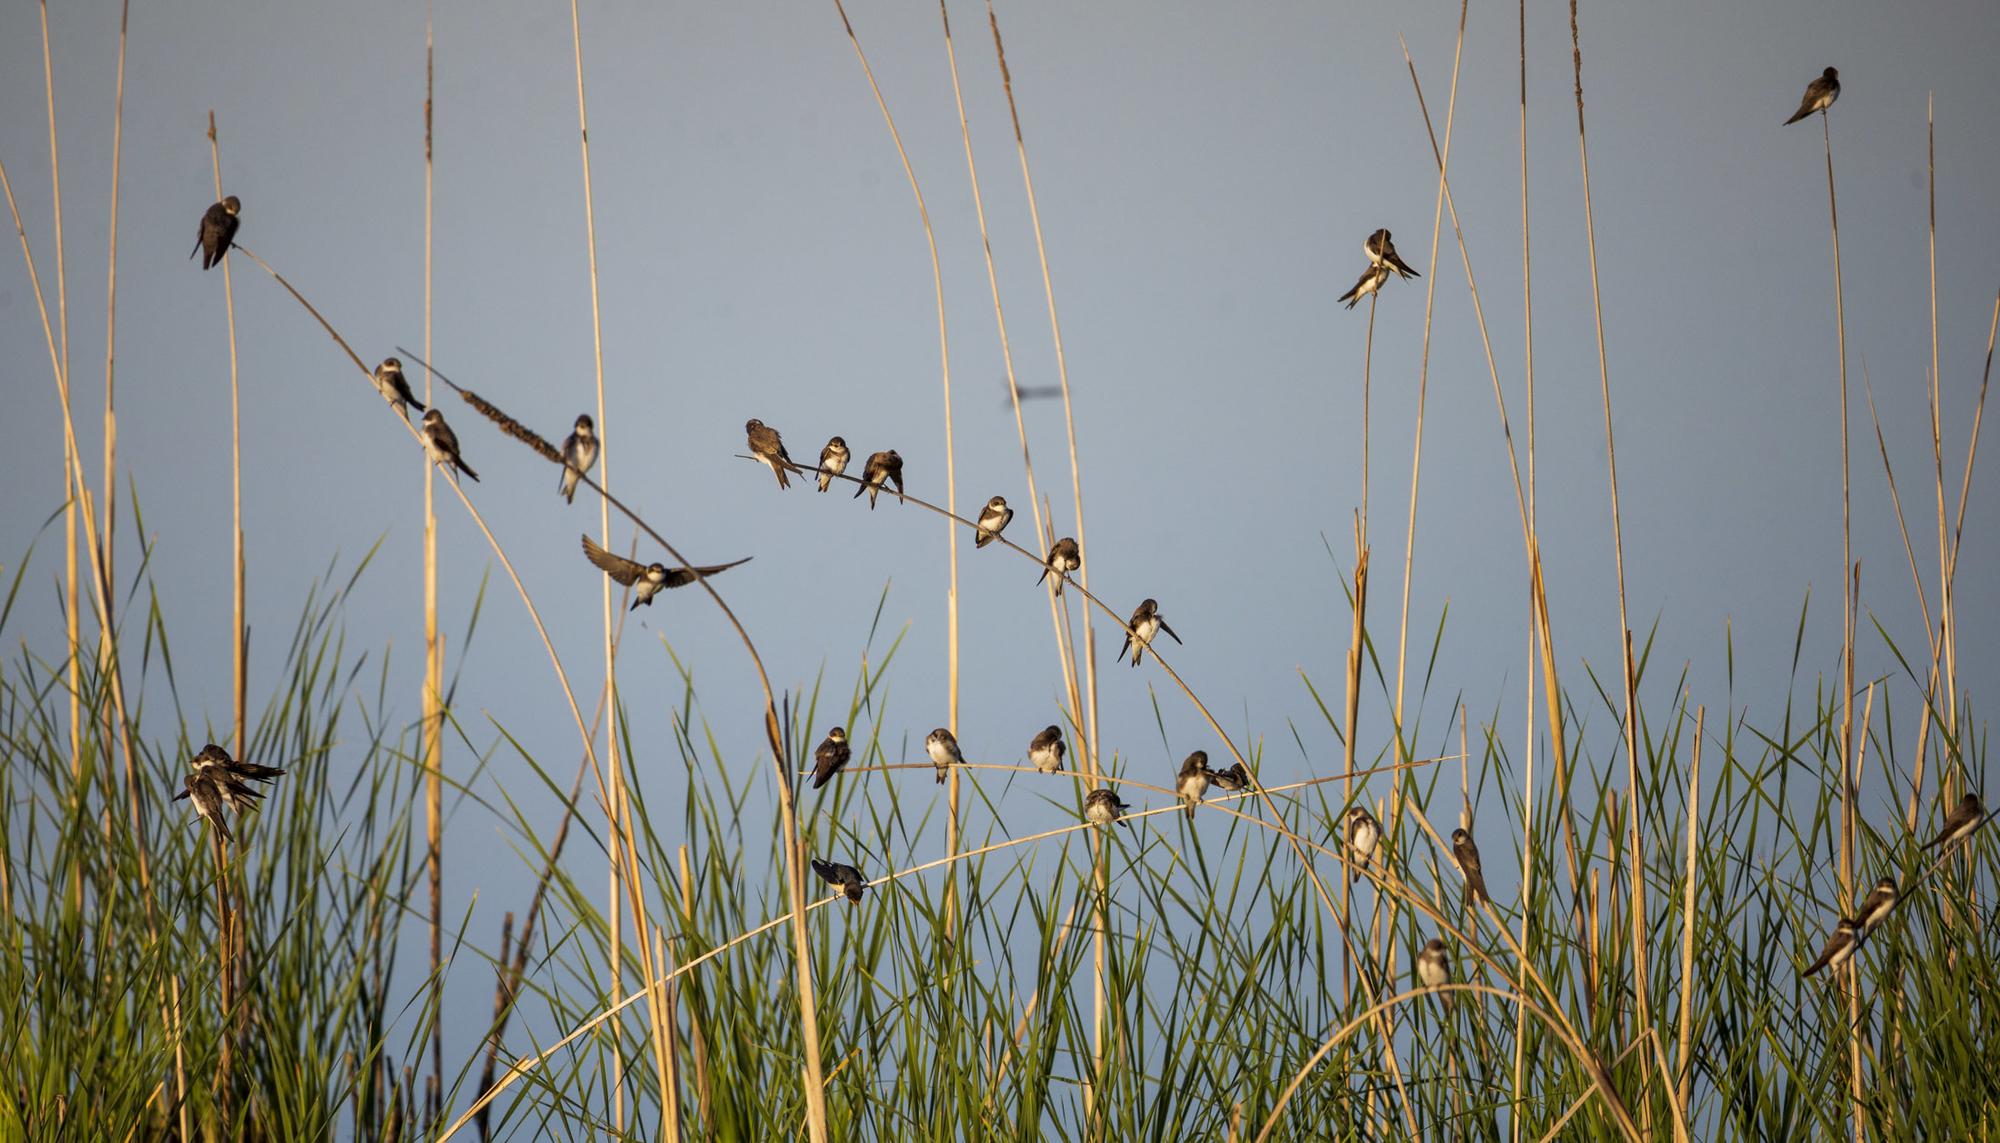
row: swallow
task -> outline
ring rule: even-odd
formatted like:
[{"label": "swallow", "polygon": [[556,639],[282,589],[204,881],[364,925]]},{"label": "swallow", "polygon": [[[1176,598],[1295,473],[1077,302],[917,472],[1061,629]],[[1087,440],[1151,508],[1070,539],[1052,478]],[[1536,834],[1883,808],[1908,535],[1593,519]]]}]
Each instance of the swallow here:
[{"label": "swallow", "polygon": [[1810,977],[1826,967],[1838,967],[1850,959],[1858,948],[1863,935],[1859,924],[1853,919],[1843,918],[1838,921],[1836,928],[1818,957],[1800,976]]},{"label": "swallow", "polygon": [[1093,824],[1105,825],[1120,821],[1123,815],[1130,807],[1119,799],[1116,793],[1109,788],[1100,788],[1090,791],[1086,798],[1084,814],[1087,821]]},{"label": "swallow", "polygon": [[481,478],[462,460],[458,438],[446,423],[440,411],[432,407],[424,416],[420,432],[426,453],[440,466],[448,471],[455,468],[476,482]]},{"label": "swallow", "polygon": [[186,774],[183,792],[174,796],[174,800],[190,799],[199,817],[208,821],[225,842],[233,839],[222,812],[223,808],[219,786],[198,769]]},{"label": "swallow", "polygon": [[1450,978],[1450,964],[1444,940],[1434,937],[1425,945],[1416,958],[1416,973],[1421,983],[1427,987],[1434,988],[1444,985]]},{"label": "swallow", "polygon": [[1385,228],[1376,230],[1364,243],[1364,252],[1373,266],[1386,266],[1405,279],[1422,276],[1400,257],[1393,244],[1390,231]]},{"label": "swallow", "polygon": [[577,417],[571,434],[565,439],[562,449],[564,468],[559,485],[559,491],[567,503],[573,503],[575,491],[582,476],[593,468],[599,455],[599,445],[592,418],[585,413]]},{"label": "swallow", "polygon": [[1946,818],[1940,833],[1922,848],[1926,850],[1939,847],[1968,835],[1982,823],[1986,813],[1981,800],[1975,794],[1967,793]]},{"label": "swallow", "polygon": [[1880,879],[1858,908],[1854,919],[1864,937],[1873,931],[1878,924],[1894,909],[1899,893],[1897,883],[1893,878],[1885,877]]},{"label": "swallow", "polygon": [[815,763],[812,786],[815,790],[823,787],[833,776],[847,765],[851,757],[851,749],[843,727],[833,727],[826,738],[815,750]]},{"label": "swallow", "polygon": [[876,503],[876,498],[886,483],[894,482],[900,503],[903,497],[902,457],[894,450],[873,453],[866,462],[862,486],[858,487],[854,498],[858,498],[864,492],[869,494],[871,511]]},{"label": "swallow", "polygon": [[840,863],[823,861],[816,858],[811,861],[812,869],[825,881],[839,889],[852,904],[859,905],[863,892],[868,886],[867,880],[856,867]]},{"label": "swallow", "polygon": [[1190,821],[1194,819],[1197,807],[1210,785],[1207,753],[1197,750],[1189,755],[1178,770],[1175,790],[1185,803],[1187,816]]},{"label": "swallow", "polygon": [[414,406],[421,414],[427,407],[415,398],[402,369],[402,364],[399,358],[392,356],[384,359],[373,371],[372,378],[375,386],[381,395],[401,417],[408,419],[408,406]]},{"label": "swallow", "polygon": [[1827,67],[1820,76],[1809,83],[1798,109],[1784,124],[1788,125],[1807,117],[1812,113],[1824,111],[1840,96],[1840,85],[1837,68]]},{"label": "swallow", "polygon": [[1210,784],[1220,792],[1240,792],[1250,787],[1250,777],[1242,762],[1237,762],[1227,769],[1221,771],[1209,770],[1208,777]]},{"label": "swallow", "polygon": [[1380,287],[1388,281],[1393,271],[1387,264],[1371,264],[1365,271],[1355,286],[1337,300],[1346,303],[1346,308],[1352,310],[1364,298],[1378,291]]},{"label": "swallow", "polygon": [[635,598],[628,611],[643,605],[650,606],[655,595],[662,590],[680,587],[747,562],[751,557],[720,565],[670,569],[659,563],[644,565],[609,552],[586,535],[581,536],[583,550],[588,560],[621,586],[634,587]]},{"label": "swallow", "polygon": [[1345,847],[1355,866],[1353,877],[1359,879],[1362,870],[1368,866],[1380,840],[1381,830],[1379,823],[1367,809],[1357,805],[1348,810],[1345,832]]},{"label": "swallow", "polygon": [[1081,563],[1079,546],[1075,538],[1065,537],[1053,544],[1046,558],[1044,571],[1037,581],[1038,585],[1052,572],[1058,576],[1054,591],[1059,597],[1066,574],[1080,569]]},{"label": "swallow", "polygon": [[945,784],[952,765],[963,765],[964,761],[957,740],[950,730],[941,727],[931,731],[926,740],[926,751],[935,765],[937,784]]},{"label": "swallow", "polygon": [[1453,854],[1461,870],[1464,880],[1463,901],[1468,905],[1477,900],[1491,902],[1485,885],[1480,855],[1477,847],[1468,831],[1461,828],[1453,831],[1451,838]]},{"label": "swallow", "polygon": [[758,419],[753,418],[745,423],[749,450],[755,458],[771,467],[782,490],[789,487],[788,471],[794,467],[777,430],[771,428]]},{"label": "swallow", "polygon": [[821,452],[817,479],[818,491],[823,493],[827,491],[834,477],[844,473],[851,456],[850,452],[842,437],[836,435],[831,438]]},{"label": "swallow", "polygon": [[1127,650],[1132,651],[1132,664],[1134,668],[1138,667],[1144,650],[1159,631],[1165,631],[1178,643],[1183,643],[1160,616],[1157,601],[1147,597],[1135,611],[1127,626],[1126,637],[1118,658],[1122,660]]},{"label": "swallow", "polygon": [[1066,749],[1061,728],[1051,724],[1033,738],[1028,749],[1028,757],[1039,772],[1046,773],[1055,773],[1062,770]]},{"label": "swallow", "polygon": [[975,548],[982,548],[999,536],[1014,516],[1014,512],[1007,504],[1004,498],[996,495],[989,500],[978,518],[976,529]]},{"label": "swallow", "polygon": [[1015,398],[1023,402],[1039,399],[1060,397],[1062,392],[1060,385],[1028,386],[1015,384],[1010,386],[1008,380],[1002,379],[1003,395],[1003,408],[1011,408]]},{"label": "swallow", "polygon": [[240,201],[236,196],[231,195],[207,208],[199,225],[197,243],[189,258],[198,253],[203,255],[202,269],[207,270],[221,262],[231,246],[239,225]]},{"label": "swallow", "polygon": [[256,809],[264,793],[246,783],[250,780],[269,782],[286,773],[286,769],[233,760],[219,745],[209,743],[191,760],[183,791],[172,800],[190,799],[199,816],[209,821],[225,841],[233,838],[221,813],[225,807],[241,813]]}]

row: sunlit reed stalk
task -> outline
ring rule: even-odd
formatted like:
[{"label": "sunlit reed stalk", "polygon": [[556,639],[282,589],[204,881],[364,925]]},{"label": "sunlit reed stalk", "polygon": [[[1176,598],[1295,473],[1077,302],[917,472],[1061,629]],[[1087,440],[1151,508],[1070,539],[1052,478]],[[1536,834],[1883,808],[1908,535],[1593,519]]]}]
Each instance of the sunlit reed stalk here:
[{"label": "sunlit reed stalk", "polygon": [[[105,546],[103,558],[107,579],[115,583],[116,495],[116,447],[115,368],[118,228],[120,179],[122,168],[122,120],[126,43],[130,0],[121,3],[118,59],[115,85],[108,235],[103,462],[101,532]],[[106,613],[100,626],[99,668],[103,673],[110,671],[117,621],[114,613]],[[136,774],[128,757],[125,770],[127,798],[137,813]],[[101,722],[106,742],[114,736],[113,713],[107,706],[101,713]]]},{"label": "sunlit reed stalk", "polygon": [[[77,522],[77,486],[71,483],[71,470],[78,467],[74,439],[64,439],[64,484],[71,489],[64,508],[65,560],[64,590],[66,635],[70,655],[67,663],[69,738],[72,774],[80,783],[83,772],[82,752],[83,748],[81,698],[81,604],[78,593]],[[70,416],[68,389],[68,334],[61,183],[52,62],[46,0],[41,0],[39,8],[51,170],[59,336],[52,336],[51,349],[54,367],[62,380],[65,419]]]},{"label": "sunlit reed stalk", "polygon": [[1946,582],[1948,549],[1942,453],[1940,359],[1939,349],[1936,258],[1936,203],[1934,93],[1927,97],[1926,114],[1927,140],[1927,241],[1930,349],[1931,357],[1929,398],[1935,479],[1940,586],[1940,604],[1947,716],[1945,721],[1955,742],[1958,734],[1958,708],[1956,702],[1956,646],[1951,592]]},{"label": "sunlit reed stalk", "polygon": [[[443,668],[443,644],[439,630],[437,532],[435,510],[436,466],[419,451],[423,479],[423,571],[425,676],[421,698],[421,745],[423,765],[427,879],[429,892],[428,935],[430,1002],[434,1011],[442,1012],[443,964],[442,860]],[[430,354],[433,329],[434,200],[434,12],[427,0],[425,33],[424,170],[424,263],[423,270],[424,340],[426,355]],[[442,1019],[434,1020],[431,1040],[432,1070],[426,1095],[424,1121],[433,1127],[442,1116]],[[434,401],[432,379],[426,369],[423,394],[427,405]]]}]

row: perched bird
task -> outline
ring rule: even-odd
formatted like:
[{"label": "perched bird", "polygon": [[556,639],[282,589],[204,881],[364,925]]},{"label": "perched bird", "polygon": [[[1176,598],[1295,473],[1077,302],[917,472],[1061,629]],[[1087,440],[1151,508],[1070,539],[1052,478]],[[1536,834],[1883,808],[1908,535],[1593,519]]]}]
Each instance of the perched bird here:
[{"label": "perched bird", "polygon": [[1798,109],[1785,123],[1789,125],[1807,117],[1812,113],[1824,111],[1840,96],[1840,85],[1837,69],[1830,66],[1824,69],[1822,75],[1809,83]]},{"label": "perched bird", "polygon": [[1361,871],[1368,866],[1380,840],[1381,831],[1379,823],[1366,808],[1356,805],[1349,810],[1346,817],[1345,846],[1355,866],[1353,877],[1359,879]]},{"label": "perched bird", "polygon": [[286,773],[285,769],[235,760],[220,746],[210,742],[190,761],[190,771],[184,781],[184,790],[172,800],[190,799],[199,815],[210,822],[225,841],[232,837],[221,811],[226,807],[240,814],[257,808],[264,793],[246,783],[250,780],[269,782]]},{"label": "perched bird", "polygon": [[1120,821],[1123,815],[1130,807],[1121,801],[1114,791],[1109,788],[1101,788],[1090,791],[1086,798],[1084,814],[1087,821],[1093,824],[1104,825]]},{"label": "perched bird", "polygon": [[1185,803],[1187,817],[1191,822],[1194,818],[1197,807],[1211,784],[1207,765],[1208,757],[1205,751],[1196,750],[1189,755],[1178,770],[1175,790]]},{"label": "perched bird", "polygon": [[426,452],[434,462],[448,471],[454,468],[477,482],[481,478],[462,460],[458,438],[446,423],[440,411],[433,407],[424,415],[420,432]]},{"label": "perched bird", "polygon": [[1463,900],[1468,905],[1477,900],[1491,902],[1484,881],[1480,855],[1476,845],[1468,831],[1460,827],[1451,833],[1452,851],[1464,878]]},{"label": "perched bird", "polygon": [[1880,879],[1858,908],[1855,919],[1863,937],[1867,935],[1894,909],[1900,890],[1893,878],[1885,877]]},{"label": "perched bird", "polygon": [[1823,968],[1838,967],[1850,959],[1858,948],[1863,935],[1860,925],[1853,919],[1843,918],[1838,921],[1836,928],[1818,957],[1801,975],[1812,976]]},{"label": "perched bird", "polygon": [[1038,585],[1053,572],[1058,577],[1054,592],[1060,596],[1065,575],[1081,568],[1080,548],[1075,538],[1065,537],[1056,541],[1046,557],[1044,571],[1037,581]]},{"label": "perched bird", "polygon": [[233,836],[222,813],[223,807],[220,788],[212,781],[201,775],[199,771],[191,771],[185,778],[183,791],[172,800],[190,799],[199,817],[207,820],[225,842],[232,840]]},{"label": "perched bird", "polygon": [[1051,724],[1033,738],[1028,749],[1028,757],[1039,772],[1046,773],[1056,773],[1062,769],[1066,748],[1061,727]]},{"label": "perched bird", "polygon": [[599,454],[599,444],[592,419],[587,413],[577,417],[571,434],[565,439],[562,450],[565,464],[558,489],[566,502],[573,503],[574,494],[580,480],[595,464]]},{"label": "perched bird", "polygon": [[1388,281],[1393,271],[1387,264],[1371,264],[1365,271],[1355,286],[1337,300],[1346,303],[1346,308],[1352,310],[1362,299],[1375,292]]},{"label": "perched bird", "polygon": [[1123,645],[1119,654],[1120,661],[1129,649],[1132,653],[1132,664],[1134,668],[1138,667],[1144,650],[1158,632],[1163,630],[1178,643],[1182,642],[1160,616],[1157,601],[1147,597],[1131,616]]},{"label": "perched bird", "polygon": [[1986,812],[1978,796],[1968,792],[1946,818],[1940,833],[1923,847],[1927,850],[1938,847],[1967,836],[1982,823]]},{"label": "perched bird", "polygon": [[950,730],[941,727],[931,731],[926,740],[926,751],[935,765],[937,784],[945,784],[952,765],[963,765],[964,761],[957,740]]},{"label": "perched bird", "polygon": [[844,728],[836,726],[830,730],[826,738],[815,750],[815,765],[812,785],[815,790],[823,787],[833,776],[847,765],[851,757],[851,750]]},{"label": "perched bird", "polygon": [[408,407],[413,406],[421,413],[428,407],[415,398],[405,375],[399,358],[391,356],[384,359],[373,371],[372,378],[375,386],[381,395],[399,415],[408,418]]},{"label": "perched bird", "polygon": [[1400,258],[1393,244],[1390,231],[1385,228],[1374,231],[1364,243],[1364,252],[1372,265],[1386,266],[1405,279],[1422,276]]},{"label": "perched bird", "polygon": [[999,536],[1014,516],[1013,510],[1009,508],[1004,498],[996,495],[989,500],[977,520],[975,547],[982,548]]},{"label": "perched bird", "polygon": [[1448,982],[1450,978],[1450,964],[1444,940],[1434,937],[1425,945],[1416,958],[1416,973],[1421,983],[1427,987],[1436,988]]},{"label": "perched bird", "polygon": [[747,562],[752,556],[720,565],[669,569],[658,562],[648,565],[616,555],[601,547],[586,534],[581,537],[583,550],[588,560],[622,586],[635,587],[635,599],[628,610],[634,610],[641,605],[651,606],[654,596],[662,590],[680,587]]},{"label": "perched bird", "polygon": [[755,458],[766,464],[775,472],[781,490],[789,487],[788,471],[794,466],[783,444],[779,433],[754,417],[745,423],[749,450]]},{"label": "perched bird", "polygon": [[1240,792],[1250,787],[1250,777],[1243,763],[1237,762],[1227,769],[1222,771],[1208,770],[1208,777],[1210,784],[1219,791],[1228,792]]},{"label": "perched bird", "polygon": [[858,905],[867,886],[867,880],[856,867],[840,863],[823,861],[816,858],[811,861],[812,869],[825,881],[839,889],[852,904]]},{"label": "perched bird", "polygon": [[821,452],[817,480],[818,491],[822,493],[827,491],[835,476],[843,474],[850,459],[851,454],[842,437],[836,435],[831,438]]},{"label": "perched bird", "polygon": [[199,225],[197,243],[189,258],[198,253],[203,255],[202,269],[206,270],[221,262],[231,246],[239,225],[240,201],[236,196],[231,195],[207,208]]},{"label": "perched bird", "polygon": [[873,453],[866,462],[862,485],[858,488],[854,498],[858,498],[864,491],[869,495],[871,511],[875,506],[877,496],[887,482],[894,482],[900,503],[903,497],[902,457],[894,450]]}]

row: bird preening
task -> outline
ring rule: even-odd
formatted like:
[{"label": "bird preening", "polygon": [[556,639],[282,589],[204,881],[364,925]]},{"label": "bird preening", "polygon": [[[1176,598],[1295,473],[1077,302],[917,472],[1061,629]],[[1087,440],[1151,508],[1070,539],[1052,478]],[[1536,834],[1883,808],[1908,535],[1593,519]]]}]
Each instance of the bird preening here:
[{"label": "bird preening", "polygon": [[240,220],[241,202],[236,196],[231,195],[207,208],[199,224],[197,242],[189,258],[202,254],[202,269],[207,270],[221,262],[233,244]]},{"label": "bird preening", "polygon": [[1809,83],[1797,111],[1785,121],[1786,125],[1799,121],[1816,112],[1824,112],[1838,99],[1841,88],[1836,67],[1825,67],[1823,74]]},{"label": "bird preening", "polygon": [[190,762],[182,791],[171,800],[190,799],[199,817],[207,820],[224,842],[233,838],[222,811],[228,809],[240,815],[258,808],[265,792],[247,784],[248,781],[271,782],[287,772],[282,768],[235,760],[219,745],[209,742]]}]

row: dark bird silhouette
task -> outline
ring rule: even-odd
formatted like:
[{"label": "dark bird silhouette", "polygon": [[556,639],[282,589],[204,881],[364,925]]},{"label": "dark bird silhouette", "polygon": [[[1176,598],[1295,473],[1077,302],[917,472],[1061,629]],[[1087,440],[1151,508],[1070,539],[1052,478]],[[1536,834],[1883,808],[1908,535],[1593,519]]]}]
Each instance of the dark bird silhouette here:
[{"label": "dark bird silhouette", "polygon": [[203,256],[202,269],[206,270],[221,262],[231,247],[239,226],[240,202],[236,196],[231,195],[207,208],[199,225],[197,243],[189,258],[199,254]]},{"label": "dark bird silhouette", "polygon": [[1836,68],[1830,66],[1824,69],[1822,75],[1809,83],[1798,109],[1785,123],[1789,125],[1807,117],[1816,112],[1826,111],[1839,96],[1841,88]]},{"label": "dark bird silhouette", "polygon": [[634,610],[641,605],[651,606],[654,597],[662,590],[677,588],[748,562],[749,557],[719,565],[674,568],[670,569],[661,563],[643,564],[614,554],[600,546],[587,534],[581,536],[583,550],[588,560],[620,585],[635,588],[635,599],[628,610]]}]

